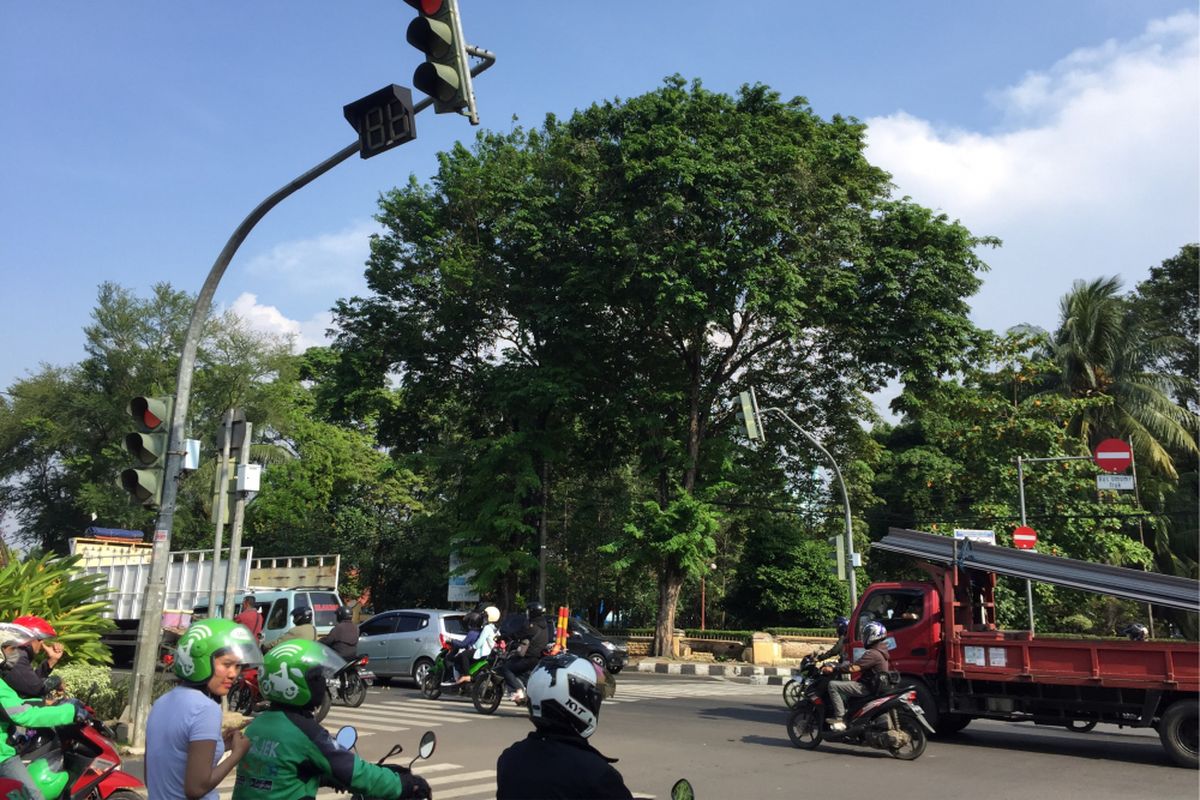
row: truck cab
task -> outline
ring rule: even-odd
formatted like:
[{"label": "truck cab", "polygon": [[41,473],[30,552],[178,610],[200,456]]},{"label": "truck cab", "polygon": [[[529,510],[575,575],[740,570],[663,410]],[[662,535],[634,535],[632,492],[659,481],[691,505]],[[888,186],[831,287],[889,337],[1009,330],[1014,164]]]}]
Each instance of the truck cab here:
[{"label": "truck cab", "polygon": [[851,621],[850,634],[851,651],[855,660],[863,653],[862,632],[865,625],[873,621],[880,622],[887,630],[890,668],[908,674],[923,676],[937,674],[942,656],[943,622],[940,596],[933,584],[925,582],[881,582],[872,584],[863,595]]}]

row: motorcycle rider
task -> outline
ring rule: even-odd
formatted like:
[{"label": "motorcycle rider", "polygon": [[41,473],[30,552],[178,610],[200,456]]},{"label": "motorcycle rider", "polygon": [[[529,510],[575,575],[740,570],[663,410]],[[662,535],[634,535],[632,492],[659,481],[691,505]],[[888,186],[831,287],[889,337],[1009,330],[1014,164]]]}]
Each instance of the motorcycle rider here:
[{"label": "motorcycle rider", "polygon": [[887,631],[883,624],[873,621],[863,627],[863,639],[866,649],[860,658],[852,664],[843,663],[836,666],[826,666],[821,669],[821,673],[857,674],[860,680],[831,680],[827,690],[834,715],[828,720],[831,731],[839,732],[847,729],[844,720],[846,700],[847,696],[864,696],[873,692],[876,688],[878,675],[886,673],[888,669]]},{"label": "motorcycle rider", "polygon": [[470,681],[469,672],[473,654],[482,629],[486,621],[486,616],[480,607],[464,614],[463,623],[468,632],[461,642],[453,642],[447,658],[457,673],[457,683],[462,684]]},{"label": "motorcycle rider", "polygon": [[529,798],[553,798],[567,800],[578,798],[631,799],[632,794],[613,765],[617,759],[606,758],[587,741],[597,728],[599,711],[604,695],[605,673],[589,660],[565,653],[542,659],[530,676],[528,683],[529,711],[535,730],[524,739],[507,748],[499,757],[496,770],[497,800],[525,800]]},{"label": "motorcycle rider", "polygon": [[307,606],[299,606],[292,611],[291,618],[294,626],[267,647],[272,649],[286,641],[299,640],[317,642],[317,633],[313,621],[312,609]]},{"label": "motorcycle rider", "polygon": [[[254,638],[246,627],[231,620],[210,618],[192,623],[177,644],[173,669],[180,683],[154,702],[150,710],[146,730],[146,782],[149,796],[158,800],[182,800],[186,798],[216,799],[218,786],[244,756],[250,744],[239,730],[223,730],[221,700],[231,689],[242,667],[261,665],[262,655]],[[226,751],[230,757],[220,760]]]},{"label": "motorcycle rider", "polygon": [[238,767],[233,800],[286,800],[315,797],[322,782],[362,795],[384,800],[432,797],[430,787],[424,779],[400,767],[374,765],[359,758],[352,752],[340,747],[323,727],[313,719],[313,709],[320,705],[326,692],[326,676],[344,665],[342,659],[330,649],[316,642],[296,640],[274,648],[265,656],[259,687],[272,705],[246,728],[245,733],[251,744],[249,752]]},{"label": "motorcycle rider", "polygon": [[[5,680],[0,682],[0,777],[18,781],[25,786],[30,797],[36,800],[44,799],[21,758],[9,742],[15,727],[46,728],[83,722],[90,718],[90,713],[80,701],[72,699],[57,705],[47,706],[28,704]],[[37,632],[13,623],[0,623],[0,648],[3,654],[0,671],[6,677],[28,643],[36,638]]]},{"label": "motorcycle rider", "polygon": [[329,633],[317,640],[334,650],[339,656],[348,661],[357,657],[357,646],[359,639],[359,632],[358,627],[352,620],[352,610],[346,606],[340,606],[336,611],[336,623]]},{"label": "motorcycle rider", "polygon": [[849,619],[844,616],[837,616],[834,621],[837,637],[836,643],[828,650],[818,655],[814,656],[814,662],[818,663],[828,659],[842,656],[844,652],[849,624]]},{"label": "motorcycle rider", "polygon": [[501,665],[500,670],[516,704],[524,703],[526,696],[525,688],[518,676],[531,670],[536,666],[552,637],[545,607],[542,603],[535,601],[527,605],[527,625],[516,637],[516,653]]},{"label": "motorcycle rider", "polygon": [[1145,641],[1150,633],[1147,626],[1141,623],[1134,622],[1124,627],[1119,633],[1126,636],[1132,641]]},{"label": "motorcycle rider", "polygon": [[[17,648],[14,661],[3,675],[3,679],[19,696],[27,698],[40,698],[61,688],[62,682],[58,676],[50,675],[53,669],[63,655],[62,643],[45,641],[58,635],[56,631],[42,616],[24,615],[14,619],[13,623],[31,632],[33,638]],[[36,656],[43,652],[47,656],[36,668],[33,663]]]}]

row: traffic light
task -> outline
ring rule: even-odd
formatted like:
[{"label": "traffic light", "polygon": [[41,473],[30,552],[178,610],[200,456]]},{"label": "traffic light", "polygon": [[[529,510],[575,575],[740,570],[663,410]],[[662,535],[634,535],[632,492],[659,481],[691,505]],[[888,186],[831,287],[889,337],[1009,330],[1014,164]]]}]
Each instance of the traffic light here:
[{"label": "traffic light", "polygon": [[470,71],[457,0],[404,0],[420,14],[409,24],[406,34],[407,42],[425,54],[426,61],[417,67],[413,76],[414,87],[432,97],[435,113],[463,112],[473,125],[478,123]]},{"label": "traffic light", "polygon": [[135,420],[136,431],[126,435],[124,441],[125,450],[135,459],[136,465],[121,472],[118,482],[120,486],[130,493],[133,502],[148,507],[156,507],[160,503],[173,407],[173,397],[134,397],[127,406],[127,412]]},{"label": "traffic light", "polygon": [[846,563],[845,537],[842,535],[828,537],[828,541],[833,549],[836,562],[836,566],[831,568],[831,573],[836,574],[838,580],[847,580]]}]

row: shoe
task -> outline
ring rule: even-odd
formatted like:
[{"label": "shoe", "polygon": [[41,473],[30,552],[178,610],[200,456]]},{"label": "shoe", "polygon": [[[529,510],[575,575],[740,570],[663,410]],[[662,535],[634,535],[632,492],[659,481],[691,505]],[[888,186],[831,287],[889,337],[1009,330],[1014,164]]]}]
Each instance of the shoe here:
[{"label": "shoe", "polygon": [[836,732],[844,732],[846,729],[846,725],[844,721],[840,719],[832,719],[829,723],[830,730]]},{"label": "shoe", "polygon": [[513,695],[512,698],[515,704],[520,705],[524,703],[526,699],[525,691],[521,690],[517,690]]}]

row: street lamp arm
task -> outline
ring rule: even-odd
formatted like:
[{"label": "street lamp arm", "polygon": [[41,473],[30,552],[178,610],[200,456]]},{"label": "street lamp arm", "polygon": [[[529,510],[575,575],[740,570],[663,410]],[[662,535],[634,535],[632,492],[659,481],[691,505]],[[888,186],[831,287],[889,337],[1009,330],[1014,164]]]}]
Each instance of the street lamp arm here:
[{"label": "street lamp arm", "polygon": [[782,408],[770,407],[759,410],[760,415],[772,412],[778,415],[790,424],[824,454],[832,466],[840,488],[844,505],[845,523],[846,556],[849,563],[847,573],[848,577],[851,613],[857,605],[857,594],[856,577],[854,571],[854,551],[851,509],[847,491],[843,476],[837,463],[830,452],[823,446],[819,440],[793,420]]}]

